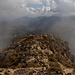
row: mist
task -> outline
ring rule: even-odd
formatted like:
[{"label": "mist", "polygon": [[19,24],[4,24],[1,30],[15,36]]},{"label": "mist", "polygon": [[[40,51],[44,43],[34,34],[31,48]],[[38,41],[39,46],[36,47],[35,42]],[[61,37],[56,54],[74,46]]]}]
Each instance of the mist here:
[{"label": "mist", "polygon": [[63,40],[68,42],[69,44],[70,52],[74,54],[75,56],[75,20],[72,18],[66,18],[68,19],[62,18],[61,21],[58,22],[53,25],[52,28],[51,27],[49,31],[48,29],[48,33],[50,33],[56,36],[58,36]]},{"label": "mist", "polygon": [[0,22],[0,49],[2,49],[6,47],[14,41],[21,38],[25,37],[31,34],[40,34],[45,33],[43,34],[47,33],[45,34],[51,34],[55,36],[59,36],[62,40],[67,41],[68,41],[70,50],[71,53],[75,55],[75,17],[71,16],[72,17],[59,17],[54,16],[50,17],[41,17],[29,18],[25,19],[27,18],[22,18],[14,20],[10,22],[11,21],[4,21]]},{"label": "mist", "polygon": [[1,21],[0,24],[0,49],[1,49],[9,45],[10,42],[11,44],[11,39],[12,35],[11,34],[13,30],[11,29],[13,28],[8,25],[7,24],[5,21]]}]

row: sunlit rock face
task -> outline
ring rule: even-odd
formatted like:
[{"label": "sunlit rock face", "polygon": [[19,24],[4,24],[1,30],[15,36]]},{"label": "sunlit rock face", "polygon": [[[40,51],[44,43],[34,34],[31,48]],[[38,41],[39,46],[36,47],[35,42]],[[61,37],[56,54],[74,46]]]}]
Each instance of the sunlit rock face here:
[{"label": "sunlit rock face", "polygon": [[[47,34],[41,34],[37,35],[31,35],[22,39],[16,41],[8,46],[7,48],[3,49],[3,50],[0,55],[0,69],[1,67],[0,71],[1,75],[7,75],[5,74],[12,75],[43,75],[41,74],[46,75],[64,75],[62,74],[66,75],[71,74],[69,75],[74,75],[74,67],[75,69],[74,61],[74,57],[69,51],[68,43],[61,40],[59,37]],[[10,68],[11,69],[6,69],[6,68]]]}]

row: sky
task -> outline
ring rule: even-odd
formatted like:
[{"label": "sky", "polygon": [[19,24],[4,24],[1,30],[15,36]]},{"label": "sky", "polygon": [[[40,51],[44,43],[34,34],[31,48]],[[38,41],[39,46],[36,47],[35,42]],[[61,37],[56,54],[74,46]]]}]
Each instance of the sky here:
[{"label": "sky", "polygon": [[[51,16],[53,15],[57,16],[55,15],[62,16],[71,16],[75,15],[75,0],[0,0],[0,21],[5,19],[6,21],[6,18],[9,22],[10,19],[13,19],[27,16],[30,17],[47,16]],[[72,51],[75,55],[75,40],[74,42],[75,38],[75,21],[69,18],[68,19],[67,21],[63,19],[63,21],[62,19],[60,23],[60,20],[56,25],[56,23],[54,24],[52,29],[52,33],[56,33],[56,35],[59,34],[57,35],[64,38],[64,40],[69,41],[69,42],[72,47],[70,48],[74,49]],[[8,25],[8,27],[6,26],[5,28],[1,29],[0,30],[0,48],[5,48],[3,47],[9,44],[11,39],[10,40],[11,35],[9,35],[13,32],[14,26],[13,28]],[[33,30],[33,28],[29,28],[27,29]],[[51,27],[48,31],[47,29],[48,32],[50,32]],[[10,24],[13,25],[13,24],[14,23]],[[37,29],[36,27],[35,30]],[[4,24],[4,21],[3,22]],[[45,30],[44,31],[45,33]]]},{"label": "sky", "polygon": [[0,0],[0,18],[4,18],[7,17],[5,18],[10,17],[8,18],[12,17],[10,18],[16,18],[24,16],[34,17],[39,16],[46,16],[59,15],[63,16],[67,15],[65,16],[71,15],[75,15],[75,0]]}]

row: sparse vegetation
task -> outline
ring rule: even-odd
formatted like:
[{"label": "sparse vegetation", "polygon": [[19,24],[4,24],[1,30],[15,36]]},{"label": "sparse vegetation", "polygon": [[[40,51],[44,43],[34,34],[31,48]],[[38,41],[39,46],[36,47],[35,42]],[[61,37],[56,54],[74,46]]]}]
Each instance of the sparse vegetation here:
[{"label": "sparse vegetation", "polygon": [[[68,53],[70,53],[67,48],[68,48],[66,45],[62,45],[62,40],[60,38],[57,37],[54,37],[54,36],[48,34],[40,34],[40,35],[30,35],[30,36],[26,37],[13,43],[6,48],[5,48],[3,54],[4,56],[3,56],[3,60],[1,59],[0,60],[2,60],[2,61],[0,61],[0,66],[1,68],[13,68],[13,69],[16,69],[16,68],[27,68],[27,69],[32,68],[35,69],[35,68],[38,69],[38,72],[43,72],[45,74],[44,72],[47,72],[49,74],[50,72],[53,72],[54,73],[54,72],[57,72],[58,75],[58,71],[60,71],[61,73],[63,72],[61,67],[60,67],[60,64],[58,62],[60,62],[63,66],[66,66],[66,68],[75,68],[75,66],[69,57],[71,56],[72,57],[71,54],[69,54],[70,56],[68,57],[68,55],[66,55],[66,57],[64,55],[62,55],[62,51],[63,51],[63,54],[66,52]],[[65,50],[63,50],[65,46],[66,51]],[[70,60],[70,62],[68,62],[68,58]],[[41,70],[39,70],[41,66],[42,68]],[[63,42],[63,44],[67,44]],[[43,69],[45,69],[45,71]],[[50,51],[50,50],[52,50]],[[33,72],[31,71],[31,72]],[[73,58],[72,58],[73,59]],[[2,64],[2,65],[1,65]]]},{"label": "sparse vegetation", "polygon": [[49,61],[56,62],[56,59],[54,57],[50,56],[49,55],[49,59],[48,57]]},{"label": "sparse vegetation", "polygon": [[35,68],[40,67],[40,64],[38,63],[32,63],[30,61],[27,65],[27,67],[34,67]]}]

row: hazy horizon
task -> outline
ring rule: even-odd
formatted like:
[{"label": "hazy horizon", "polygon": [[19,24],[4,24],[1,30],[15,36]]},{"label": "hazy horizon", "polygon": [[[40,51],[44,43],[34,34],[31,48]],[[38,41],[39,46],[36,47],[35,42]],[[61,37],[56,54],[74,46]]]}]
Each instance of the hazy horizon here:
[{"label": "hazy horizon", "polygon": [[69,45],[72,53],[75,54],[75,40],[74,42],[75,38],[75,1],[73,0],[6,0],[8,1],[4,0],[1,0],[0,3],[0,49],[5,47],[9,45],[7,44],[10,44],[15,34],[21,34],[21,33],[25,35],[25,36],[30,34],[34,34],[47,33],[52,34],[56,36],[59,36],[61,39],[69,42]]}]

